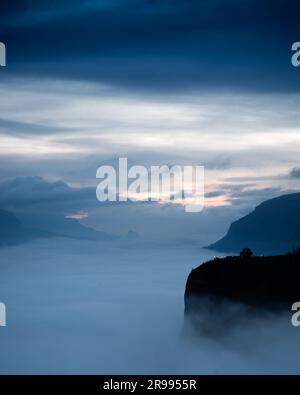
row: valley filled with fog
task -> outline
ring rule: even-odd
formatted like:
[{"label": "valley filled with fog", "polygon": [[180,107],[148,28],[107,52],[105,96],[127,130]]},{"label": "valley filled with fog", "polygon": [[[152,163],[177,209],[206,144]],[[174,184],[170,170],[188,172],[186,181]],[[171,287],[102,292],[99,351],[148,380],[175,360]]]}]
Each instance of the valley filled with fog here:
[{"label": "valley filled with fog", "polygon": [[277,373],[299,373],[300,358],[298,329],[290,325],[290,313],[282,317],[268,317],[264,320],[215,338],[204,337],[192,338],[183,332],[184,314],[184,291],[186,279],[192,268],[215,256],[213,251],[202,250],[194,245],[163,245],[130,241],[104,242],[54,238],[50,239],[37,239],[29,243],[0,249],[0,301],[6,303],[7,315],[7,326],[1,328],[0,346],[1,350],[0,373],[17,374],[49,373],[68,374],[126,374]]}]

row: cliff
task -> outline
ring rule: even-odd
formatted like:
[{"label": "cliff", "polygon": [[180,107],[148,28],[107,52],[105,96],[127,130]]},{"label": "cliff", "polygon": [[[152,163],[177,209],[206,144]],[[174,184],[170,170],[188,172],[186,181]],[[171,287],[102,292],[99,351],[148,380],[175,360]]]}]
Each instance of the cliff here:
[{"label": "cliff", "polygon": [[224,258],[218,258],[204,263],[192,271],[188,277],[185,292],[185,316],[192,319],[199,329],[207,329],[207,317],[210,323],[209,327],[211,332],[211,323],[215,327],[227,325],[237,322],[251,312],[255,314],[268,312],[273,313],[281,311],[286,313],[290,313],[293,302],[300,301],[300,288],[299,284],[300,272],[300,251],[284,255],[274,256],[254,256],[246,258],[238,256],[231,256]]}]

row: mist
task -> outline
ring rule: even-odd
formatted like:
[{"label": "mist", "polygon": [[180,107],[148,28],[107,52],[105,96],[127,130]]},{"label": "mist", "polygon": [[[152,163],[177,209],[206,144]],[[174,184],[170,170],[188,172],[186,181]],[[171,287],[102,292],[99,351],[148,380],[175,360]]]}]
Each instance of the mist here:
[{"label": "mist", "polygon": [[7,311],[7,326],[1,329],[0,345],[1,349],[0,374],[189,374],[256,373],[299,373],[300,359],[298,352],[299,330],[291,325],[289,312],[282,316],[270,316],[237,328],[219,336],[189,336],[184,329],[184,291],[186,279],[191,269],[216,254],[193,246],[162,246],[152,243],[141,243],[80,241],[56,238],[51,240],[41,239],[17,246],[0,248],[0,300],[5,303]]}]

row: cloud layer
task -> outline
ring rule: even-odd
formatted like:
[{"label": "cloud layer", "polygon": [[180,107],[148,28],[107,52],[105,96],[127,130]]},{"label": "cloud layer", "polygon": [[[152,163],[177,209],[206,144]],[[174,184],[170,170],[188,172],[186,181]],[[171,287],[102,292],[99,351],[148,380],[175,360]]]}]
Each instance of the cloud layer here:
[{"label": "cloud layer", "polygon": [[1,6],[0,37],[7,45],[9,52],[7,74],[19,72],[31,75],[68,77],[101,81],[117,86],[124,86],[141,90],[169,91],[209,89],[228,89],[265,92],[299,91],[299,73],[291,65],[291,46],[298,38],[298,21],[299,3],[295,0],[290,0],[288,8],[283,0],[243,1],[227,0],[223,1],[145,0],[122,0],[56,1],[38,2],[27,0],[12,6]]}]

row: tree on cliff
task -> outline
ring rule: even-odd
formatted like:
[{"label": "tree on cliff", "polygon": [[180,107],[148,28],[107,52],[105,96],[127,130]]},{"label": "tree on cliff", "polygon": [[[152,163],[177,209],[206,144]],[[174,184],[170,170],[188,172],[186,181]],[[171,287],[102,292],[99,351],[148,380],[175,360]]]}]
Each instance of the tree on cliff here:
[{"label": "tree on cliff", "polygon": [[240,257],[243,258],[251,258],[253,254],[253,253],[250,248],[246,247],[247,248],[243,248],[240,253]]}]

